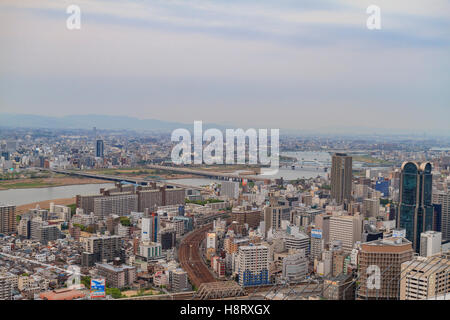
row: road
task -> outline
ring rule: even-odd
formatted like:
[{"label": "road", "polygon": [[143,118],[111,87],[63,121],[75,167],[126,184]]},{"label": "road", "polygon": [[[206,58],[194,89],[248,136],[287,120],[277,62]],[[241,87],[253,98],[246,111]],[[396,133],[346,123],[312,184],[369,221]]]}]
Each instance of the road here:
[{"label": "road", "polygon": [[135,184],[140,185],[146,185],[147,183],[154,182],[164,184],[170,187],[177,187],[187,189],[203,190],[206,188],[201,187],[181,184],[172,182],[168,183],[164,180],[152,179],[141,179],[130,177],[125,176],[105,175],[91,173],[79,170],[80,171],[72,170],[64,170],[48,169],[44,169],[40,168],[41,171],[50,171],[55,173],[92,178],[103,180],[119,182],[123,182]]},{"label": "road", "polygon": [[266,177],[242,176],[237,174],[231,173],[225,173],[216,171],[204,170],[198,170],[189,168],[173,167],[169,166],[153,165],[147,165],[148,168],[160,170],[170,171],[177,172],[186,173],[203,176],[216,179],[232,179],[236,181],[241,181],[246,178],[249,181],[266,181],[271,179]]}]

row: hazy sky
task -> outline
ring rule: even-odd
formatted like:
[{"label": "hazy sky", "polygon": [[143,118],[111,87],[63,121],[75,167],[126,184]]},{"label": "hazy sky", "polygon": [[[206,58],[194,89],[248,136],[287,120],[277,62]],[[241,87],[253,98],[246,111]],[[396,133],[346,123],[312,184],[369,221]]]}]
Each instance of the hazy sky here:
[{"label": "hazy sky", "polygon": [[[130,116],[187,122],[198,120],[251,127],[314,129],[324,131],[332,127],[406,128],[417,127],[420,132],[445,131],[450,133],[450,1],[444,0],[139,0],[1,0],[0,8],[0,112],[51,115],[88,114],[92,113]],[[76,3],[81,9],[81,30],[66,29],[66,7]],[[371,3],[381,7],[381,30],[368,30],[366,9]]]}]

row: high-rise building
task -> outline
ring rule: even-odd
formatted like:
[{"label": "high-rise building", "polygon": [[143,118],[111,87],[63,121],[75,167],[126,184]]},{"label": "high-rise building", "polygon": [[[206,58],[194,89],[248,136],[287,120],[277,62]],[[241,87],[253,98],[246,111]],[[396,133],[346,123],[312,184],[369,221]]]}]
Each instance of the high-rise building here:
[{"label": "high-rise building", "polygon": [[84,243],[85,249],[82,256],[82,266],[93,266],[97,262],[103,262],[104,259],[108,262],[111,261],[115,258],[121,256],[121,247],[122,237],[114,235],[115,236],[101,236],[88,238]]},{"label": "high-rise building", "polygon": [[[400,292],[401,266],[404,262],[412,260],[414,252],[412,248],[412,243],[408,240],[404,238],[397,238],[391,237],[361,244],[361,249],[358,256],[359,264],[359,278],[360,286],[358,292],[358,299],[398,299]],[[379,279],[373,274],[376,273],[380,275]]]},{"label": "high-rise building", "polygon": [[167,250],[172,248],[175,247],[176,243],[176,234],[177,234],[176,230],[172,229],[171,230],[167,230],[161,231],[160,235],[161,241],[161,246],[162,250]]},{"label": "high-rise building", "polygon": [[338,205],[342,204],[346,201],[351,201],[352,183],[352,157],[342,153],[337,153],[332,156],[331,183],[331,198],[335,200]]},{"label": "high-rise building", "polygon": [[340,241],[342,245],[342,249],[347,252],[351,252],[354,245],[357,241],[361,241],[362,231],[362,221],[360,216],[332,216],[330,219],[330,242]]},{"label": "high-rise building", "polygon": [[437,255],[426,258],[422,257],[418,257],[412,262],[404,262],[401,267],[402,277],[400,285],[400,300],[418,300],[429,299],[450,292],[450,260],[442,256]]},{"label": "high-rise building", "polygon": [[249,246],[243,246],[239,247],[238,256],[238,265],[239,283],[241,286],[245,286],[260,285],[269,284],[269,251],[268,247],[261,245],[255,246],[254,244]]},{"label": "high-rise building", "polygon": [[239,196],[239,184],[238,182],[228,181],[224,181],[222,182],[221,183],[221,187],[220,194],[229,198],[233,199],[237,199]]},{"label": "high-rise building", "polygon": [[96,157],[103,158],[104,156],[104,144],[103,140],[96,140]]},{"label": "high-rise building", "polygon": [[16,220],[15,211],[16,207],[12,205],[0,205],[0,233],[7,234],[16,232]]},{"label": "high-rise building", "polygon": [[404,162],[401,168],[399,205],[397,226],[406,229],[406,238],[411,241],[415,251],[419,253],[420,247],[420,234],[425,231],[432,230],[433,222],[432,189],[432,168],[431,163],[427,162],[422,163],[410,162]]},{"label": "high-rise building", "polygon": [[438,191],[433,193],[433,204],[440,205],[440,216],[436,217],[441,219],[434,224],[440,226],[440,230],[434,230],[437,231],[441,231],[443,240],[450,240],[450,190],[446,192]]},{"label": "high-rise building", "polygon": [[141,190],[137,192],[139,197],[138,204],[138,209],[141,213],[146,209],[152,210],[156,211],[157,208],[162,206],[177,205],[184,205],[185,199],[185,189],[176,188],[170,189],[163,187],[159,187],[161,188],[146,190]]},{"label": "high-rise building", "polygon": [[324,249],[324,240],[322,234],[322,230],[318,229],[312,229],[311,232],[311,258],[314,259],[320,259],[321,256]]},{"label": "high-rise building", "polygon": [[377,217],[379,213],[380,202],[379,198],[374,198],[376,199],[364,199],[363,203],[364,213],[364,217],[368,217],[366,218],[373,217]]},{"label": "high-rise building", "polygon": [[158,238],[158,233],[160,229],[160,220],[159,216],[155,213],[151,213],[151,214],[146,213],[142,219],[141,222],[141,240],[144,241],[148,241],[157,242]]},{"label": "high-rise building", "polygon": [[54,241],[62,237],[61,232],[57,225],[50,225],[47,221],[43,221],[41,217],[36,217],[31,220],[30,225],[30,238],[34,240],[38,241],[43,244],[47,244],[50,241]]},{"label": "high-rise building", "polygon": [[441,245],[442,241],[442,234],[441,232],[431,231],[426,231],[428,232],[423,232],[421,235],[420,252],[420,256],[427,257],[434,255],[442,251]]},{"label": "high-rise building", "polygon": [[268,230],[271,229],[274,231],[281,229],[282,225],[281,220],[290,221],[290,216],[291,208],[287,205],[280,205],[273,202],[271,205],[264,208],[264,217],[265,233],[267,234]]},{"label": "high-rise building", "polygon": [[103,219],[110,215],[114,215],[123,216],[128,215],[132,212],[137,211],[138,207],[138,194],[115,194],[115,195],[96,198],[94,200],[94,214],[98,219]]},{"label": "high-rise building", "polygon": [[240,224],[247,224],[251,228],[257,228],[260,223],[260,219],[261,213],[262,212],[253,210],[251,211],[234,211],[231,213],[231,217],[232,221],[236,221]]},{"label": "high-rise building", "polygon": [[316,228],[321,229],[322,231],[322,238],[324,242],[324,244],[328,244],[330,240],[329,236],[330,234],[330,223],[331,215],[324,214],[320,214],[316,216],[315,217],[315,222]]}]

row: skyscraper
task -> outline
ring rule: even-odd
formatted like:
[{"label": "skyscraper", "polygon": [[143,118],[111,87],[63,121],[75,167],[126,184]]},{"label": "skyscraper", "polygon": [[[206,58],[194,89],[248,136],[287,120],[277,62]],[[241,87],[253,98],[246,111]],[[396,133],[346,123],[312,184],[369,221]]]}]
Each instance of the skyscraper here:
[{"label": "skyscraper", "polygon": [[441,191],[436,191],[438,192],[433,193],[433,204],[435,204],[435,208],[437,205],[441,207],[434,209],[440,213],[440,214],[435,217],[441,221],[435,221],[435,225],[440,227],[440,230],[437,228],[433,231],[442,231],[442,238],[445,240],[450,240],[450,191],[445,192]]},{"label": "skyscraper", "polygon": [[104,144],[103,140],[96,140],[96,157],[98,157],[103,158],[104,154]]},{"label": "skyscraper", "polygon": [[331,197],[335,200],[338,205],[340,205],[346,201],[351,200],[352,182],[352,157],[342,153],[337,153],[332,156],[331,183]]},{"label": "skyscraper", "polygon": [[433,220],[432,191],[432,173],[431,175],[432,165],[428,162],[421,163],[411,162],[404,162],[401,168],[399,208],[397,226],[406,229],[406,238],[412,242],[415,251],[419,253],[420,247],[420,234],[425,231],[432,230]]}]

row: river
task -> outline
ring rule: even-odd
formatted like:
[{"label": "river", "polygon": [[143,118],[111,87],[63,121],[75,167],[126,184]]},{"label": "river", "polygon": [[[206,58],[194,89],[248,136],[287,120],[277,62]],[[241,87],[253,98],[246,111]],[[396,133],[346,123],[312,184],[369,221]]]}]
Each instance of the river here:
[{"label": "river", "polygon": [[81,195],[98,194],[101,187],[102,188],[111,188],[115,185],[111,183],[106,183],[104,184],[93,184],[73,185],[53,187],[41,188],[15,189],[4,190],[0,191],[0,204],[16,205],[17,206],[35,202],[65,198],[71,198],[79,194]]}]

